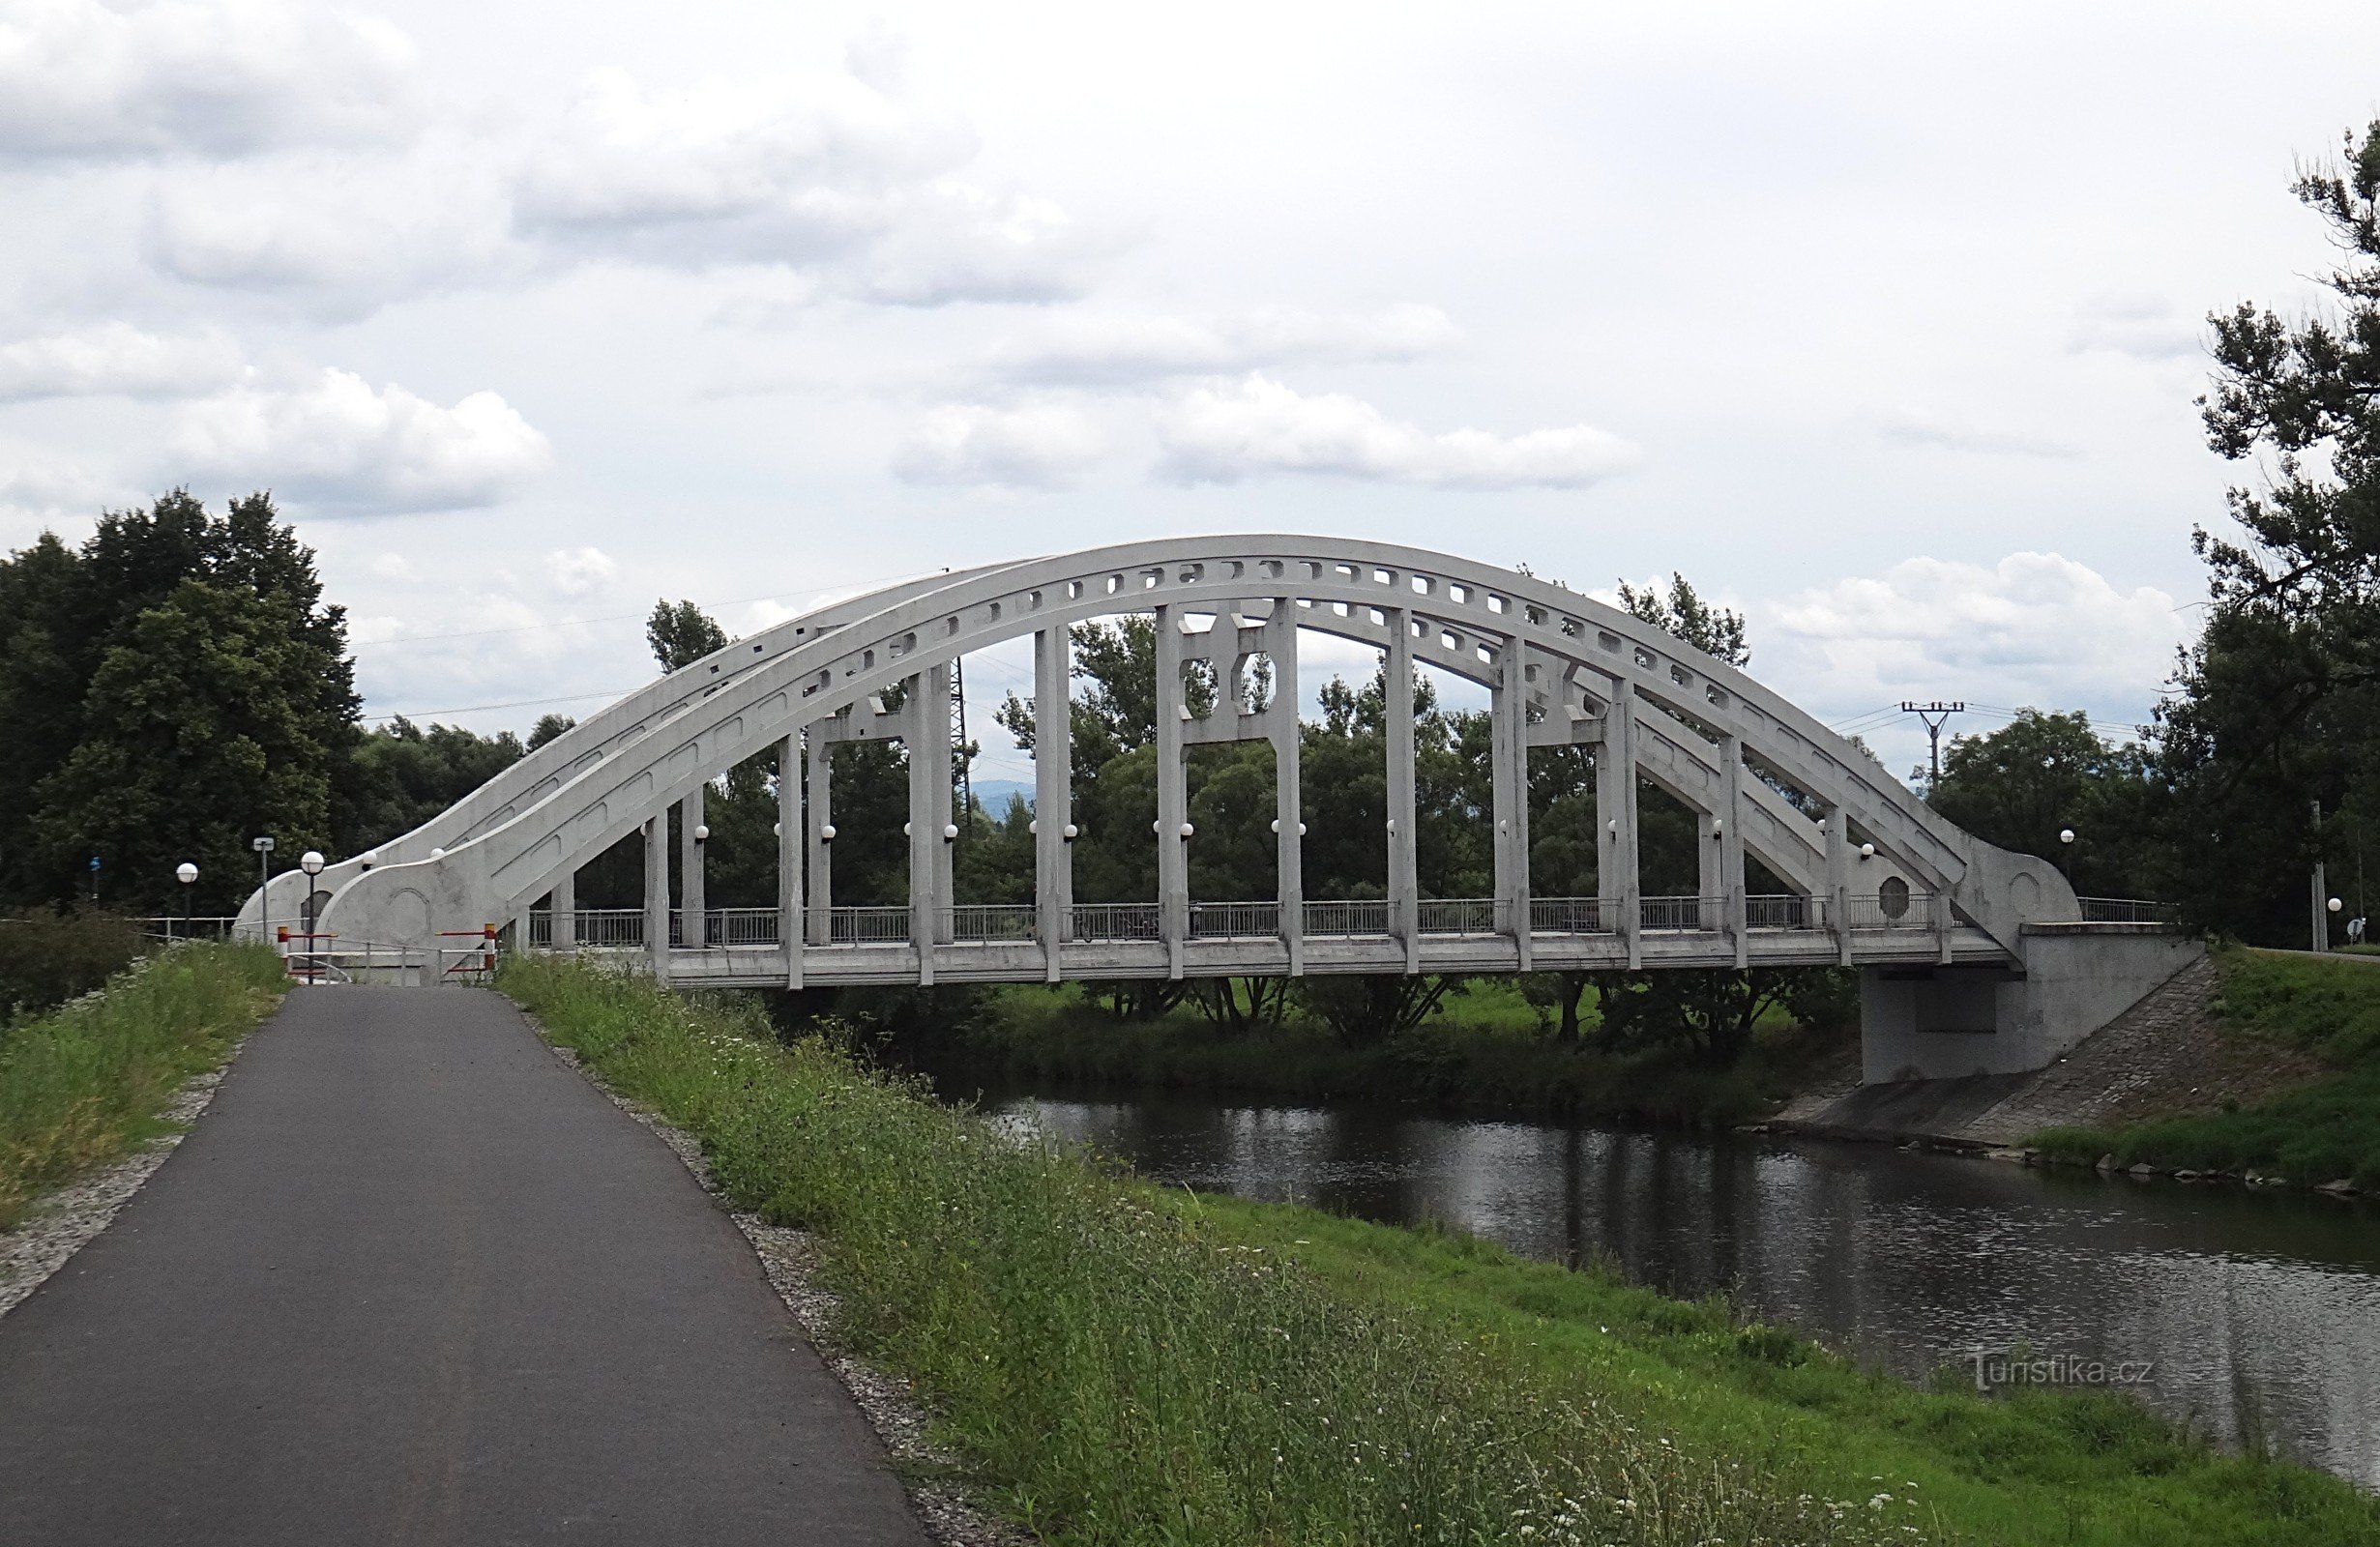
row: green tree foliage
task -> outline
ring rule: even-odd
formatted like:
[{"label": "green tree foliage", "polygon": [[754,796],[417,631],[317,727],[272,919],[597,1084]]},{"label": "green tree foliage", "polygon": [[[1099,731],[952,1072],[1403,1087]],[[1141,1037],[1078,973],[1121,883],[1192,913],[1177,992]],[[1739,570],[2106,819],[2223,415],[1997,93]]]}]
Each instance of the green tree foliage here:
[{"label": "green tree foliage", "polygon": [[673,603],[659,599],[647,625],[647,641],[664,672],[674,672],[723,648],[730,641],[722,628],[690,599]]},{"label": "green tree foliage", "polygon": [[2229,507],[2242,531],[2236,540],[2199,531],[2195,545],[2210,567],[2211,601],[2204,636],[2186,657],[2160,733],[2160,761],[2178,798],[2167,834],[2176,861],[2190,872],[2189,894],[2209,920],[2254,939],[2293,939],[2302,928],[2304,868],[2316,853],[2310,804],[2318,800],[2332,816],[2323,832],[2333,843],[2364,841],[2380,812],[2380,123],[2347,137],[2341,161],[2303,171],[2293,190],[2322,220],[2341,258],[2325,281],[2336,301],[2329,313],[2289,321],[2252,303],[2211,318],[2218,374],[2202,406],[2210,445],[2227,458],[2257,461],[2268,473],[2262,489],[2234,488]]},{"label": "green tree foliage", "polygon": [[433,724],[424,728],[399,715],[388,726],[363,735],[353,747],[352,795],[348,819],[339,834],[339,847],[347,853],[359,853],[418,828],[524,756],[522,742],[508,730],[486,738],[460,727]]},{"label": "green tree foliage", "polygon": [[[2143,896],[2154,894],[2170,868],[2160,849],[2160,788],[2148,749],[2135,742],[2113,745],[2099,735],[2084,713],[2051,714],[2026,708],[2008,725],[1988,735],[1954,738],[1928,802],[1947,818],[1978,837],[2006,849],[2047,858],[2086,895]],[[2076,834],[2071,845],[2061,840],[2067,830]]]},{"label": "green tree foliage", "polygon": [[1755,968],[1745,971],[1610,972],[1594,974],[1601,1021],[1599,1040],[1616,1052],[1685,1041],[1694,1045],[1705,1064],[1724,1067],[1738,1059],[1761,1017],[1778,1008],[1799,1025],[1839,1026],[1856,1014],[1858,1002],[1857,974],[1836,968]]},{"label": "green tree foliage", "polygon": [[526,750],[534,751],[574,727],[576,722],[573,717],[554,713],[549,713],[541,716],[535,723],[526,741]]},{"label": "green tree foliage", "polygon": [[199,905],[219,911],[245,893],[251,835],[272,832],[286,850],[330,844],[348,793],[344,779],[358,714],[342,608],[323,603],[312,556],[278,519],[268,495],[250,494],[216,517],[179,489],[143,511],[108,512],[77,550],[47,537],[0,564],[0,887],[25,900],[72,896],[89,887],[89,858],[100,857],[102,897],[119,907],[179,911],[182,899],[171,869],[186,858],[200,864]]}]

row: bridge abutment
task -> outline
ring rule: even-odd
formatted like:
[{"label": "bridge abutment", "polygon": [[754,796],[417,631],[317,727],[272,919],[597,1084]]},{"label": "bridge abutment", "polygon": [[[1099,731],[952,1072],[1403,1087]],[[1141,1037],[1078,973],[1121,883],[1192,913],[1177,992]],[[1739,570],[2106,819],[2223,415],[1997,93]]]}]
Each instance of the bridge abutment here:
[{"label": "bridge abutment", "polygon": [[2205,954],[2203,943],[2163,927],[2052,922],[2026,926],[2019,960],[2011,964],[1870,966],[1861,970],[1862,1080],[1867,1084],[2032,1071],[2046,1066]]}]

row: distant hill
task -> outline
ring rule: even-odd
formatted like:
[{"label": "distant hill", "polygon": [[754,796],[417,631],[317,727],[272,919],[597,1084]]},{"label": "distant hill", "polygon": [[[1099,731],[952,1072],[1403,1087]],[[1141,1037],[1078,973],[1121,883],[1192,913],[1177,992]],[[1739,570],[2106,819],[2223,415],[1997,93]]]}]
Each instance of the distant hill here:
[{"label": "distant hill", "polygon": [[986,814],[996,819],[1004,816],[1012,800],[1020,800],[1029,810],[1035,805],[1035,788],[1030,782],[1015,780],[978,779],[973,781],[972,788],[975,798]]}]

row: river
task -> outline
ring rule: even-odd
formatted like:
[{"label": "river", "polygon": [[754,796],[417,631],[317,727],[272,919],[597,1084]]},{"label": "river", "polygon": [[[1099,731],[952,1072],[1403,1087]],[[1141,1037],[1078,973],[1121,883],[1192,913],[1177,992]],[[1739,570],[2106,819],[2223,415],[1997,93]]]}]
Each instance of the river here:
[{"label": "river", "polygon": [[1576,1263],[1603,1253],[1637,1282],[1689,1298],[1723,1288],[1753,1311],[1913,1380],[2026,1343],[2037,1358],[2150,1368],[2129,1387],[2158,1410],[2234,1445],[2260,1429],[2278,1452],[2380,1491],[2380,1207],[2323,1197],[2042,1169],[1870,1144],[1445,1119],[1376,1107],[1260,1107],[1194,1097],[1088,1098],[992,1091],[983,1105],[995,1120],[1063,1141],[1086,1141],[1161,1182],[1403,1224],[1437,1218],[1535,1257]]}]

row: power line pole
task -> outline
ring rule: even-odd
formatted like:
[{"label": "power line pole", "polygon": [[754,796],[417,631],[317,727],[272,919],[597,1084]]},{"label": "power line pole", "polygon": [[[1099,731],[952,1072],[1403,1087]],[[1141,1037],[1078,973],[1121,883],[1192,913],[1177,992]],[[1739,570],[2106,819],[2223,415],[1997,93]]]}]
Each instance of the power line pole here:
[{"label": "power line pole", "polygon": [[1939,778],[1939,737],[1944,724],[1952,715],[1965,712],[1967,707],[1963,701],[1945,703],[1937,699],[1925,705],[1913,701],[1902,701],[1898,707],[1901,712],[1918,715],[1926,726],[1929,740],[1928,799]]}]

